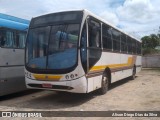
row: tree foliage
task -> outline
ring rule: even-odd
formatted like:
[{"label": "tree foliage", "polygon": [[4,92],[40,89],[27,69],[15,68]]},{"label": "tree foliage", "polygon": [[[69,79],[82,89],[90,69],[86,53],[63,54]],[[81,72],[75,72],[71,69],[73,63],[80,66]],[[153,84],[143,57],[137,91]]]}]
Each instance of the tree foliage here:
[{"label": "tree foliage", "polygon": [[159,46],[160,40],[160,36],[155,34],[151,34],[150,36],[145,36],[141,38],[142,42],[142,47],[144,48],[148,48],[155,49],[155,47]]},{"label": "tree foliage", "polygon": [[157,34],[150,34],[152,35],[142,37],[141,39],[142,41],[142,48],[143,52],[142,50],[143,54],[143,55],[148,54],[152,54],[159,53],[159,51],[155,49],[157,46],[160,46],[160,34],[155,35]]}]

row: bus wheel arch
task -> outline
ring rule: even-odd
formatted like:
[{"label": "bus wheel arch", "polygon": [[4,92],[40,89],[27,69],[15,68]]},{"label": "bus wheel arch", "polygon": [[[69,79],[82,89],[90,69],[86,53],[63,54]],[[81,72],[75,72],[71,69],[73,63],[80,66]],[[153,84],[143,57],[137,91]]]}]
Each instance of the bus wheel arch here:
[{"label": "bus wheel arch", "polygon": [[102,95],[105,95],[103,94],[107,93],[109,86],[111,82],[111,73],[109,68],[106,68],[103,73],[101,83],[101,87],[102,88],[98,89],[98,93]]}]

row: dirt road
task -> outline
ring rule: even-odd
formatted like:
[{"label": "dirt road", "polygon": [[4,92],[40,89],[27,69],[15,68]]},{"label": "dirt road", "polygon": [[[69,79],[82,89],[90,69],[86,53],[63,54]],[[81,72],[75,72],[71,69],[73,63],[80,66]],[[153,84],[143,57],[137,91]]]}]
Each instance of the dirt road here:
[{"label": "dirt road", "polygon": [[[160,69],[143,69],[139,74],[138,72],[136,79],[134,80],[125,79],[115,83],[111,85],[111,87],[107,94],[103,95],[99,95],[95,92],[88,94],[79,94],[59,93],[51,91],[43,91],[31,90],[6,96],[1,97],[0,100],[0,111],[30,111],[28,110],[37,111],[42,111],[46,110],[53,111],[104,111],[118,111],[116,110],[125,111],[160,111]],[[123,118],[119,118],[117,119],[121,119]]]}]

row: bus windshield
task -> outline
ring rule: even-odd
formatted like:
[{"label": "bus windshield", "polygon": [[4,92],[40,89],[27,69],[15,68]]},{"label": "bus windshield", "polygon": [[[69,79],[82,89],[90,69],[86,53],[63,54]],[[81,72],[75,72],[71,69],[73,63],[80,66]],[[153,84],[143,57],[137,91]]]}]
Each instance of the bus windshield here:
[{"label": "bus windshield", "polygon": [[26,63],[27,67],[34,69],[38,69],[55,70],[60,70],[72,68],[77,62],[77,47],[79,34],[80,24],[64,24],[62,25],[57,25],[41,27],[34,28],[30,29],[29,34],[28,32],[26,51]]}]

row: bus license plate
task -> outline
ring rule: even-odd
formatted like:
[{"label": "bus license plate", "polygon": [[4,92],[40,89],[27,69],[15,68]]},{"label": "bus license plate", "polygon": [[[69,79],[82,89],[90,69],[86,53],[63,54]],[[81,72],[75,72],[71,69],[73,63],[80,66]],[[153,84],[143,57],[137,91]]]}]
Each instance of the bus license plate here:
[{"label": "bus license plate", "polygon": [[41,87],[46,88],[52,88],[52,85],[50,84],[45,83],[41,85],[43,86]]}]

